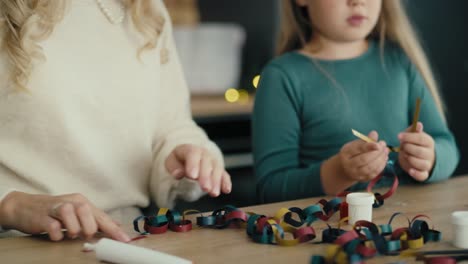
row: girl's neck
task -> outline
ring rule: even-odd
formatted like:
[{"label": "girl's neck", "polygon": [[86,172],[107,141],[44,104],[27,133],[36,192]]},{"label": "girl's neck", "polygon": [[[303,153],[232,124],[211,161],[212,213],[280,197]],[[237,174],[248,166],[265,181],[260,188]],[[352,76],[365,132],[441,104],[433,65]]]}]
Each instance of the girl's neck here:
[{"label": "girl's neck", "polygon": [[315,58],[319,59],[328,60],[337,60],[350,59],[358,57],[363,54],[367,51],[369,46],[369,42],[365,39],[351,42],[339,42],[327,39],[323,37],[315,37],[305,45],[301,51],[310,55]]}]

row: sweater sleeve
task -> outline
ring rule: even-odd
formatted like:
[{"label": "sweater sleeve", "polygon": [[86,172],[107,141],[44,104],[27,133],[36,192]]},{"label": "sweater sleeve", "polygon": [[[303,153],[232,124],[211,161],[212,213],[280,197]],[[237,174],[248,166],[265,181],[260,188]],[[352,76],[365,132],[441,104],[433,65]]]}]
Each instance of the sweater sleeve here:
[{"label": "sweater sleeve", "polygon": [[449,129],[443,115],[438,109],[433,96],[427,87],[422,77],[414,65],[408,61],[408,73],[410,84],[409,108],[411,116],[409,120],[412,120],[413,113],[415,112],[415,102],[419,96],[421,99],[421,106],[419,120],[423,124],[423,128],[426,133],[432,136],[435,142],[435,154],[436,158],[434,167],[430,176],[425,182],[435,182],[447,179],[452,175],[458,164],[460,158],[458,149],[453,134]]},{"label": "sweater sleeve", "polygon": [[261,202],[271,202],[296,199],[306,197],[317,196],[324,194],[321,182],[320,173],[321,162],[305,165],[300,160],[301,111],[301,96],[294,88],[290,76],[281,68],[270,65],[263,72],[256,96],[252,121],[252,133],[254,160],[258,196]]},{"label": "sweater sleeve", "polygon": [[201,189],[197,181],[187,179],[177,180],[168,172],[165,166],[165,160],[169,155],[178,145],[185,144],[192,144],[204,147],[224,166],[222,154],[218,147],[212,142],[208,138],[202,129],[196,125],[191,116],[189,92],[184,77],[177,53],[172,34],[172,26],[167,11],[161,1],[157,1],[165,19],[165,27],[161,35],[162,47],[167,49],[168,53],[168,61],[161,64],[161,70],[160,74],[161,78],[161,98],[158,100],[161,104],[158,122],[158,131],[154,138],[153,157],[154,158],[150,182],[150,190],[153,198],[159,207],[167,207],[172,208],[178,198],[189,201],[194,201],[201,197],[204,193]]},{"label": "sweater sleeve", "polygon": [[[10,79],[9,74],[8,59],[5,52],[1,52],[0,55],[0,80],[2,80],[1,84],[0,85],[0,94],[4,92],[2,91],[7,88],[7,84]],[[6,178],[4,169],[3,164],[0,164],[0,205],[3,199],[6,196],[11,192],[16,190],[10,186],[5,184],[4,180],[5,176]],[[0,227],[0,232],[4,232],[1,226]],[[3,34],[0,34],[2,36],[3,38]],[[1,160],[0,163],[2,162]]]}]

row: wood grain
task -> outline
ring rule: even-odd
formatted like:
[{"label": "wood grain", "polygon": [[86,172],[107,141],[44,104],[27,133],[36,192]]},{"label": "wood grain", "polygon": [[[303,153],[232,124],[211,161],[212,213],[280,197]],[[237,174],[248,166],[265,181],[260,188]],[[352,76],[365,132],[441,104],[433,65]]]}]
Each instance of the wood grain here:
[{"label": "wood grain", "polygon": [[[296,263],[309,263],[310,257],[314,254],[322,254],[327,246],[326,244],[313,244],[320,241],[320,235],[310,243],[306,243],[293,247],[283,247],[272,245],[265,245],[253,243],[246,234],[244,229],[229,229],[219,230],[197,228],[187,233],[168,232],[161,235],[151,235],[144,239],[138,240],[133,243],[143,247],[150,248],[192,260],[196,263],[285,263],[292,261]],[[410,218],[418,214],[425,214],[431,218],[430,225],[442,232],[443,241],[435,243],[427,243],[422,250],[449,249],[456,249],[451,245],[452,233],[450,216],[453,211],[462,210],[468,210],[468,176],[460,176],[445,182],[426,185],[401,186],[393,196],[386,200],[384,206],[373,211],[373,221],[378,224],[386,223],[391,215],[395,212],[402,212]],[[0,245],[1,263],[67,263],[71,264],[86,263],[98,263],[93,252],[87,253],[81,252],[84,241],[80,240],[68,240],[60,242],[51,242],[44,238],[30,237],[0,239]],[[279,208],[296,206],[302,208],[316,203],[320,198],[305,199],[272,204],[268,204],[244,208],[243,210],[272,216]],[[402,260],[397,257],[375,257],[365,263],[388,263]],[[397,217],[394,222],[394,227],[402,226],[406,220],[402,217]],[[324,223],[314,223],[313,226],[319,235],[324,227]],[[125,227],[131,235],[138,236],[131,228],[130,223]],[[404,263],[417,263],[414,258],[404,258]],[[330,224],[336,225],[338,218],[337,214],[331,219]]]}]

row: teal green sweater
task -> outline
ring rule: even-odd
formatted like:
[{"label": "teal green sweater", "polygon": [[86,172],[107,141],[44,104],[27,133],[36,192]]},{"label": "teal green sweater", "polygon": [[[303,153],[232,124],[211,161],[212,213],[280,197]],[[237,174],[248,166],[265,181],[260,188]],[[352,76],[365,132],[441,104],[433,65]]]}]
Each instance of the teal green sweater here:
[{"label": "teal green sweater", "polygon": [[[263,71],[256,96],[252,122],[254,162],[258,194],[261,202],[270,202],[324,195],[320,177],[320,169],[322,162],[336,154],[345,143],[356,139],[351,132],[352,127],[365,135],[375,129],[379,134],[379,138],[394,146],[399,146],[397,135],[411,125],[416,99],[422,98],[420,118],[426,132],[435,139],[436,163],[427,182],[441,181],[450,177],[459,161],[459,153],[453,136],[436,106],[433,98],[425,83],[415,67],[400,48],[387,43],[382,57],[377,43],[372,42],[365,54],[353,59],[328,61],[322,60],[314,60],[297,52],[286,53],[270,62]],[[408,175],[401,171],[399,178],[402,183],[416,182]],[[392,182],[390,177],[379,182],[378,186],[388,186]],[[367,184],[361,183],[351,186],[350,190],[364,189]],[[390,159],[397,161],[397,154],[391,152]]]}]

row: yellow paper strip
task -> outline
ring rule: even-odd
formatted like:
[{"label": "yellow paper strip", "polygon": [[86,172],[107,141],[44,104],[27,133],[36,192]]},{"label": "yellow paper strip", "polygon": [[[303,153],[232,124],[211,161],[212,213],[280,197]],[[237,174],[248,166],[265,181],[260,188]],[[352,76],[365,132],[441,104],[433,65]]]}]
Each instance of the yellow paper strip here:
[{"label": "yellow paper strip", "polygon": [[[352,133],[357,137],[366,142],[371,143],[376,143],[376,141],[357,131],[353,129],[352,128]],[[387,146],[390,151],[394,152],[398,152],[400,151],[400,147]]]},{"label": "yellow paper strip", "polygon": [[372,139],[357,131],[353,129],[352,128],[352,133],[357,137],[361,139],[366,142],[370,143],[374,143],[376,142]]}]

